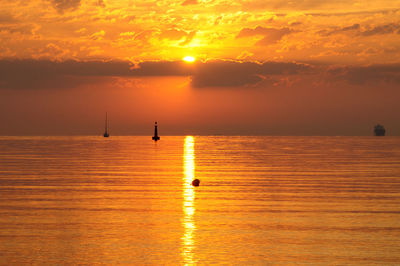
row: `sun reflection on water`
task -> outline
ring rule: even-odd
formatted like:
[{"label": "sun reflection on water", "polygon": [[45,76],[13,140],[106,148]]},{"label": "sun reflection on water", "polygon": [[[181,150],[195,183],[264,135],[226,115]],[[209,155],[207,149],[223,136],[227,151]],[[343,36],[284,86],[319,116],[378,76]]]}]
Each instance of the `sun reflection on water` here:
[{"label": "sun reflection on water", "polygon": [[194,239],[194,235],[196,228],[194,221],[193,216],[195,212],[195,207],[194,203],[195,191],[191,185],[191,183],[195,176],[195,166],[194,143],[194,137],[190,136],[186,136],[184,146],[184,159],[183,157],[184,165],[183,190],[183,209],[184,215],[182,223],[184,230],[184,234],[182,238],[182,255],[185,265],[190,265],[196,263],[193,257]]}]

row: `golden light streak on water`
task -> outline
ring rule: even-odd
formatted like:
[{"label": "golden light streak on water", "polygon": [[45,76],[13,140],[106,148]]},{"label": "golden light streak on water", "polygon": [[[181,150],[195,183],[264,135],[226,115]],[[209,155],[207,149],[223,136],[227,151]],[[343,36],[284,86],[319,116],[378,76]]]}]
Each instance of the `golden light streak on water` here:
[{"label": "golden light streak on water", "polygon": [[182,238],[182,255],[185,265],[190,265],[196,262],[193,255],[194,241],[194,236],[196,228],[194,221],[193,216],[195,212],[195,205],[194,201],[195,197],[195,189],[190,185],[195,176],[195,166],[194,143],[194,137],[190,136],[186,136],[184,144],[184,152],[183,157],[184,166],[183,189],[183,209],[184,215],[182,223],[184,230],[184,234]]}]

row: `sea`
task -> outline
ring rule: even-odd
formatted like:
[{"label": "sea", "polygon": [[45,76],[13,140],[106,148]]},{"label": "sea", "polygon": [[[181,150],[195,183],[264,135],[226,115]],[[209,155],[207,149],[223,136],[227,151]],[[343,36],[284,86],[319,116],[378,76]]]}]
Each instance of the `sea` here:
[{"label": "sea", "polygon": [[[121,265],[282,265],[286,264],[315,265],[400,265],[400,137],[291,137],[257,136],[161,136],[161,141],[155,142],[148,136],[112,136],[108,138],[97,136],[47,137],[13,137],[1,136],[0,141],[0,265],[94,265],[98,264]],[[190,184],[195,179],[200,179],[200,186],[195,187]]]}]

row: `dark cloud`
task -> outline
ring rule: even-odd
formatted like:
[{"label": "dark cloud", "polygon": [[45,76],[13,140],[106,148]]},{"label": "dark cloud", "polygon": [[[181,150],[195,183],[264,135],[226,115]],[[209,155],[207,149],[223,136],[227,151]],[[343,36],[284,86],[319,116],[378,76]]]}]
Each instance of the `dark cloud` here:
[{"label": "dark cloud", "polygon": [[189,76],[195,74],[195,68],[198,64],[188,64],[181,61],[148,61],[139,63],[137,67],[131,71],[131,76]]},{"label": "dark cloud", "polygon": [[27,89],[66,88],[75,86],[86,82],[90,82],[91,77],[118,76],[126,76],[130,75],[132,65],[127,62],[102,62],[98,61],[86,62],[70,61],[56,62],[45,60],[0,60],[0,88],[15,89]]},{"label": "dark cloud", "polygon": [[303,64],[293,63],[267,62],[263,63],[230,61],[221,60],[202,62],[197,62],[190,64],[180,61],[152,61],[142,62],[135,66],[131,62],[115,61],[92,61],[86,62],[72,61],[56,62],[45,60],[2,60],[0,63],[0,88],[21,89],[52,88],[60,88],[76,86],[81,83],[92,82],[97,78],[102,77],[135,77],[158,76],[187,76],[192,78],[192,85],[195,87],[234,87],[250,85],[254,85],[275,75],[290,75],[302,73],[310,71],[311,66]]},{"label": "dark cloud", "polygon": [[[50,0],[54,7],[61,13],[65,12],[66,11],[73,10],[77,9],[80,5],[81,4],[81,0]],[[102,1],[99,1],[99,3],[101,2],[102,4]]]},{"label": "dark cloud", "polygon": [[173,76],[191,77],[193,87],[199,88],[210,87],[230,87],[253,86],[273,80],[278,80],[287,76],[300,77],[312,74],[328,81],[344,81],[350,84],[360,85],[377,84],[391,84],[400,85],[400,64],[374,65],[362,67],[358,66],[337,67],[321,66],[289,62],[246,62],[219,60],[200,62],[189,64],[182,61],[150,61],[142,62],[136,65],[126,61],[90,61],[86,62],[72,61],[55,62],[46,60],[0,60],[0,89],[28,89],[69,88],[88,83],[99,82],[100,78],[121,77],[140,77]]},{"label": "dark cloud", "polygon": [[13,34],[13,33],[28,34],[32,34],[33,32],[34,27],[30,25],[7,25],[5,26],[0,26],[0,32],[5,32]]},{"label": "dark cloud", "polygon": [[192,78],[192,85],[195,87],[237,87],[241,86],[254,85],[264,80],[269,79],[269,76],[274,75],[289,75],[307,72],[311,70],[311,66],[303,64],[293,63],[269,62],[262,63],[250,62],[224,61],[214,61],[208,62],[199,66],[195,74]]},{"label": "dark cloud", "polygon": [[356,30],[360,29],[360,24],[354,24],[351,26],[344,27],[340,30],[342,31],[345,31]]},{"label": "dark cloud", "polygon": [[[304,10],[318,10],[330,8],[331,1],[311,0],[292,1],[272,0],[267,1],[263,0],[252,0],[250,1],[241,1],[242,6],[243,10],[253,10],[257,9],[268,10],[297,10],[295,11]],[[340,4],[350,5],[348,0],[336,0],[335,3]]]},{"label": "dark cloud", "polygon": [[396,23],[389,23],[391,24],[380,25],[368,30],[361,32],[361,35],[364,36],[380,35],[383,34],[400,33],[400,24]]},{"label": "dark cloud", "polygon": [[258,26],[254,29],[248,28],[243,28],[236,37],[237,38],[241,38],[255,36],[259,35],[264,36],[264,38],[257,42],[256,45],[263,45],[261,46],[272,44],[282,39],[282,37],[289,34],[293,32],[294,31],[286,27],[282,28],[275,28]]},{"label": "dark cloud", "polygon": [[68,61],[58,62],[46,60],[0,60],[0,88],[21,89],[58,88],[70,87],[75,86],[81,83],[90,82],[100,77],[124,77],[147,76],[189,76],[194,74],[194,65],[185,63],[181,61],[149,61],[140,63],[136,66],[128,61]]},{"label": "dark cloud", "polygon": [[346,16],[363,15],[367,15],[382,14],[386,15],[387,14],[393,14],[400,10],[400,9],[381,9],[377,10],[368,10],[360,11],[340,12],[328,12],[330,11],[324,12],[314,12],[304,13],[308,16],[319,16],[323,17],[338,16]]},{"label": "dark cloud", "polygon": [[304,24],[301,22],[294,22],[290,23],[290,26],[298,26]]},{"label": "dark cloud", "polygon": [[400,64],[388,64],[386,65],[373,65],[361,67],[338,67],[329,69],[328,72],[331,78],[335,80],[344,80],[350,84],[359,85],[390,85],[388,84],[400,85]]},{"label": "dark cloud", "polygon": [[340,28],[337,28],[333,30],[324,30],[317,32],[322,35],[329,36],[334,34],[343,33],[351,31],[359,31],[360,29],[360,24],[353,24],[353,25]]},{"label": "dark cloud", "polygon": [[398,23],[391,23],[389,24],[379,25],[363,31],[361,28],[360,24],[353,24],[353,25],[340,28],[336,28],[332,30],[322,30],[318,32],[320,34],[325,36],[329,36],[335,34],[353,32],[355,36],[356,35],[363,36],[369,36],[387,34],[397,33],[400,34],[400,24]]},{"label": "dark cloud", "polygon": [[197,70],[195,75],[192,78],[192,85],[195,87],[229,87],[249,85],[255,84],[263,80],[259,74],[261,65],[257,64],[258,63],[246,62],[240,63],[232,61],[215,61],[200,65]]},{"label": "dark cloud", "polygon": [[131,75],[134,76],[192,76],[192,85],[195,87],[235,87],[249,85],[253,85],[263,80],[269,75],[291,75],[305,72],[311,69],[309,65],[294,63],[266,62],[261,64],[256,62],[246,62],[220,60],[200,62],[189,64],[179,61],[165,61],[143,62],[138,65],[137,68],[133,69]]}]

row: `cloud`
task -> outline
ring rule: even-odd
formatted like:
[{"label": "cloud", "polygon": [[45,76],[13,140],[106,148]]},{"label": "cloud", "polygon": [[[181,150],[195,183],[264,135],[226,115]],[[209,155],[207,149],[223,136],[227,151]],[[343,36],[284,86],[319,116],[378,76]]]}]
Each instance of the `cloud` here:
[{"label": "cloud", "polygon": [[256,36],[264,36],[264,38],[260,40],[256,43],[256,45],[260,45],[262,46],[272,44],[282,39],[282,37],[289,34],[293,32],[294,31],[286,27],[282,28],[276,28],[257,26],[257,27],[253,29],[249,28],[243,28],[236,37],[237,38],[242,38]]},{"label": "cloud", "polygon": [[[63,12],[77,9],[80,5],[81,4],[81,0],[51,0],[51,2],[56,9],[61,13],[63,13]],[[101,2],[103,1],[99,1],[99,3]]]},{"label": "cloud", "polygon": [[348,26],[340,28],[336,28],[332,30],[322,30],[318,32],[320,34],[325,36],[329,36],[335,34],[346,33],[351,32],[355,32],[355,35],[365,36],[366,37],[376,35],[389,34],[396,33],[400,34],[400,24],[396,23],[393,23],[381,25],[376,26],[363,31],[361,28],[360,24],[357,23],[350,26]]},{"label": "cloud", "polygon": [[59,88],[68,88],[76,86],[80,84],[94,81],[89,77],[127,76],[131,74],[130,69],[133,65],[128,62],[112,61],[108,62],[94,61],[88,62],[70,61],[58,62],[46,60],[0,60],[0,88],[5,89],[36,89]]},{"label": "cloud", "polygon": [[192,85],[195,87],[234,87],[254,85],[266,79],[270,76],[281,75],[291,75],[309,71],[312,69],[309,65],[294,63],[268,62],[261,63],[253,62],[243,62],[219,60],[217,61],[213,61],[207,62],[199,66],[195,74],[192,78]]},{"label": "cloud", "polygon": [[369,15],[382,14],[387,15],[385,14],[395,13],[400,10],[400,9],[396,8],[395,9],[391,8],[389,9],[379,9],[371,10],[353,11],[333,12],[328,11],[326,12],[311,12],[305,13],[305,15],[310,16],[322,17],[341,16],[348,16],[361,15],[365,16]]},{"label": "cloud", "polygon": [[400,24],[394,23],[389,23],[391,24],[380,25],[368,30],[361,32],[361,35],[364,36],[368,36],[386,34],[396,33],[400,34]]},{"label": "cloud", "polygon": [[293,22],[288,25],[292,26],[299,26],[303,24],[302,22],[296,22],[298,21],[294,22]]},{"label": "cloud", "polygon": [[319,66],[290,62],[265,62],[261,63],[249,61],[243,62],[239,61],[219,60],[200,62],[189,64],[182,61],[145,61],[136,65],[127,61],[71,61],[27,60],[0,60],[0,89],[46,89],[69,88],[84,84],[98,82],[103,78],[118,77],[147,77],[172,76],[191,77],[191,86],[195,88],[214,87],[243,87],[254,86],[275,80],[283,80],[290,76],[305,80],[308,76],[313,75],[323,81],[330,82],[344,81],[349,84],[364,86],[369,84],[390,85],[400,85],[400,64],[373,65],[367,66],[345,66],[341,67]]},{"label": "cloud", "polygon": [[348,83],[355,85],[390,85],[388,84],[400,85],[400,64],[375,64],[377,65],[363,66],[357,66],[337,67],[329,69],[328,72],[333,80],[344,80]]},{"label": "cloud", "polygon": [[199,66],[195,74],[192,78],[192,85],[199,88],[204,87],[234,87],[248,85],[252,85],[262,81],[262,77],[258,74],[260,65],[256,63],[248,62],[243,63],[231,61],[214,61]]},{"label": "cloud", "polygon": [[33,33],[34,27],[31,25],[9,25],[5,26],[0,26],[0,32],[6,32],[11,34],[16,33],[29,35]]},{"label": "cloud", "polygon": [[[315,10],[327,9],[331,8],[332,5],[330,1],[312,0],[291,1],[275,0],[271,0],[267,1],[263,0],[254,0],[250,1],[243,1],[242,5],[245,10],[269,9],[278,10],[297,10],[295,11],[304,10],[310,10],[317,9]],[[348,0],[335,0],[336,5],[340,6],[345,5],[351,5]],[[349,1],[352,2],[354,1]]]},{"label": "cloud", "polygon": [[141,62],[136,68],[132,70],[131,76],[192,76],[192,86],[197,88],[208,87],[237,87],[241,86],[254,85],[264,80],[267,76],[274,75],[292,75],[311,71],[312,66],[296,63],[268,62],[263,63],[251,62],[246,62],[223,60],[214,60],[212,61],[200,62],[189,64],[179,61],[167,61]]},{"label": "cloud", "polygon": [[218,60],[214,61],[198,62],[191,64],[186,63],[182,61],[150,61],[142,62],[136,65],[126,61],[66,61],[60,62],[45,60],[0,60],[0,88],[17,89],[60,88],[75,86],[82,83],[91,82],[100,77],[134,77],[167,76],[183,76],[192,77],[192,87],[236,87],[241,86],[254,85],[268,78],[268,76],[283,75],[290,75],[302,73],[310,71],[311,67],[309,65],[294,63],[267,62],[263,63]]},{"label": "cloud", "polygon": [[139,63],[137,67],[133,69],[130,73],[130,75],[135,76],[189,76],[194,74],[195,70],[196,64],[188,64],[181,61],[148,61]]},{"label": "cloud", "polygon": [[340,28],[337,28],[333,30],[322,30],[318,32],[320,34],[325,36],[329,36],[335,34],[347,32],[352,31],[359,31],[360,29],[360,24],[353,24],[353,25]]}]

